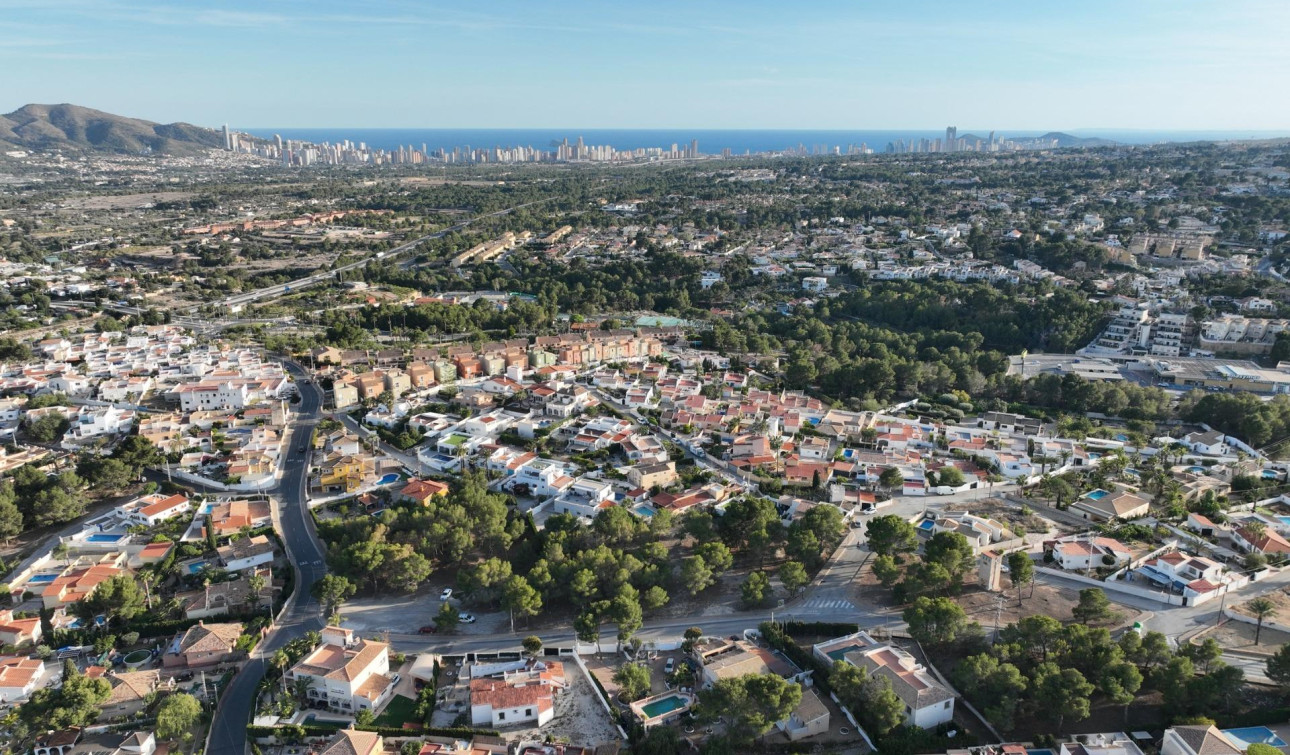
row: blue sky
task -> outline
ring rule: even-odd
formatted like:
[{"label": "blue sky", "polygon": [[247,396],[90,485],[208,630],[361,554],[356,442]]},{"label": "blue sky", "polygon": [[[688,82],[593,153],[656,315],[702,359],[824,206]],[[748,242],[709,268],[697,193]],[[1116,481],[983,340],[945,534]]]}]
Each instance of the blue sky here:
[{"label": "blue sky", "polygon": [[154,120],[253,126],[922,129],[953,123],[999,129],[1289,129],[1290,3],[1285,0],[992,0],[976,3],[929,0],[852,0],[805,2],[698,0],[652,2],[493,0],[448,3],[417,0],[228,0],[0,0],[0,113],[30,102],[70,102]]}]

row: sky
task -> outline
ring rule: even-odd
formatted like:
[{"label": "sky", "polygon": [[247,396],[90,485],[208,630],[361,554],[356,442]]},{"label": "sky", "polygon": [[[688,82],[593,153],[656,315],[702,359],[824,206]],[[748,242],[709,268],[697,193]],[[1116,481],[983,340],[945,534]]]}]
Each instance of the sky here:
[{"label": "sky", "polygon": [[1290,3],[1285,0],[991,0],[981,3],[933,0],[825,0],[813,2],[746,0],[459,0],[366,0],[357,3],[332,0],[0,0],[0,113],[26,104],[67,102],[156,121],[251,127],[914,129],[968,127],[1042,131],[1086,129],[1289,130]]}]

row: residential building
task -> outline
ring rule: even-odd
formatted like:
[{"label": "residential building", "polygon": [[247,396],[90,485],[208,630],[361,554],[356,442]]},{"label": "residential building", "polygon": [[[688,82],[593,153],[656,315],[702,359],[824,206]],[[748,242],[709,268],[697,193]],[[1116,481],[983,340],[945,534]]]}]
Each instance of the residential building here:
[{"label": "residential building", "polygon": [[567,688],[563,664],[555,661],[533,660],[514,663],[501,663],[472,670],[470,686],[471,725],[497,728],[521,724],[541,726],[549,723],[554,716],[555,697]]},{"label": "residential building", "polygon": [[1245,749],[1232,740],[1229,736],[1212,725],[1195,725],[1175,726],[1165,730],[1160,749],[1160,755],[1242,755]]},{"label": "residential building", "polygon": [[196,625],[191,627],[172,640],[163,657],[163,666],[167,668],[177,667],[194,668],[231,662],[242,659],[244,653],[236,649],[236,644],[243,631],[243,625],[239,623],[215,623],[207,625],[201,621]]},{"label": "residential building", "polygon": [[1149,510],[1149,501],[1127,491],[1110,492],[1106,491],[1093,491],[1071,503],[1070,510],[1087,520],[1106,522],[1117,520],[1127,520],[1146,515]]},{"label": "residential building", "polygon": [[288,671],[288,682],[306,680],[309,685],[308,699],[332,710],[353,713],[363,709],[373,710],[381,706],[392,694],[393,682],[389,674],[389,644],[356,637],[352,630],[329,626],[321,630],[321,644]]},{"label": "residential building", "polygon": [[218,556],[225,569],[231,572],[239,572],[273,564],[276,554],[276,546],[265,534],[234,539],[227,544],[217,549]]}]

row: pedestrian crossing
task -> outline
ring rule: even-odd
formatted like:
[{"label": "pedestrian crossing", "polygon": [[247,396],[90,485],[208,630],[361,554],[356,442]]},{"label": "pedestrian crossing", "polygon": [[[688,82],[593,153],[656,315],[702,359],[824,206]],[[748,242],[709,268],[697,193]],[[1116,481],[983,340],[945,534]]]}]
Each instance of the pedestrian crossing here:
[{"label": "pedestrian crossing", "polygon": [[809,600],[803,603],[803,608],[825,609],[832,610],[855,610],[854,604],[847,600],[840,599],[836,600],[818,598]]}]

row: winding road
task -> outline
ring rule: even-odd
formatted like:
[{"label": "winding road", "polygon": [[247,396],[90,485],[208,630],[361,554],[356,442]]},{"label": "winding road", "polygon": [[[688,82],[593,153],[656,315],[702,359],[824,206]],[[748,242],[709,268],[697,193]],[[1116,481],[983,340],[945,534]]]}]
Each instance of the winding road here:
[{"label": "winding road", "polygon": [[246,755],[246,728],[251,719],[256,699],[256,689],[273,654],[291,641],[324,626],[320,605],[310,594],[310,587],[326,573],[325,552],[316,534],[306,501],[308,450],[302,450],[321,416],[322,392],[312,380],[306,383],[307,374],[301,366],[287,361],[285,367],[296,379],[301,397],[296,417],[291,426],[283,472],[273,513],[275,527],[282,537],[290,561],[295,567],[295,590],[270,632],[226,689],[214,714],[205,751],[212,755]]}]

